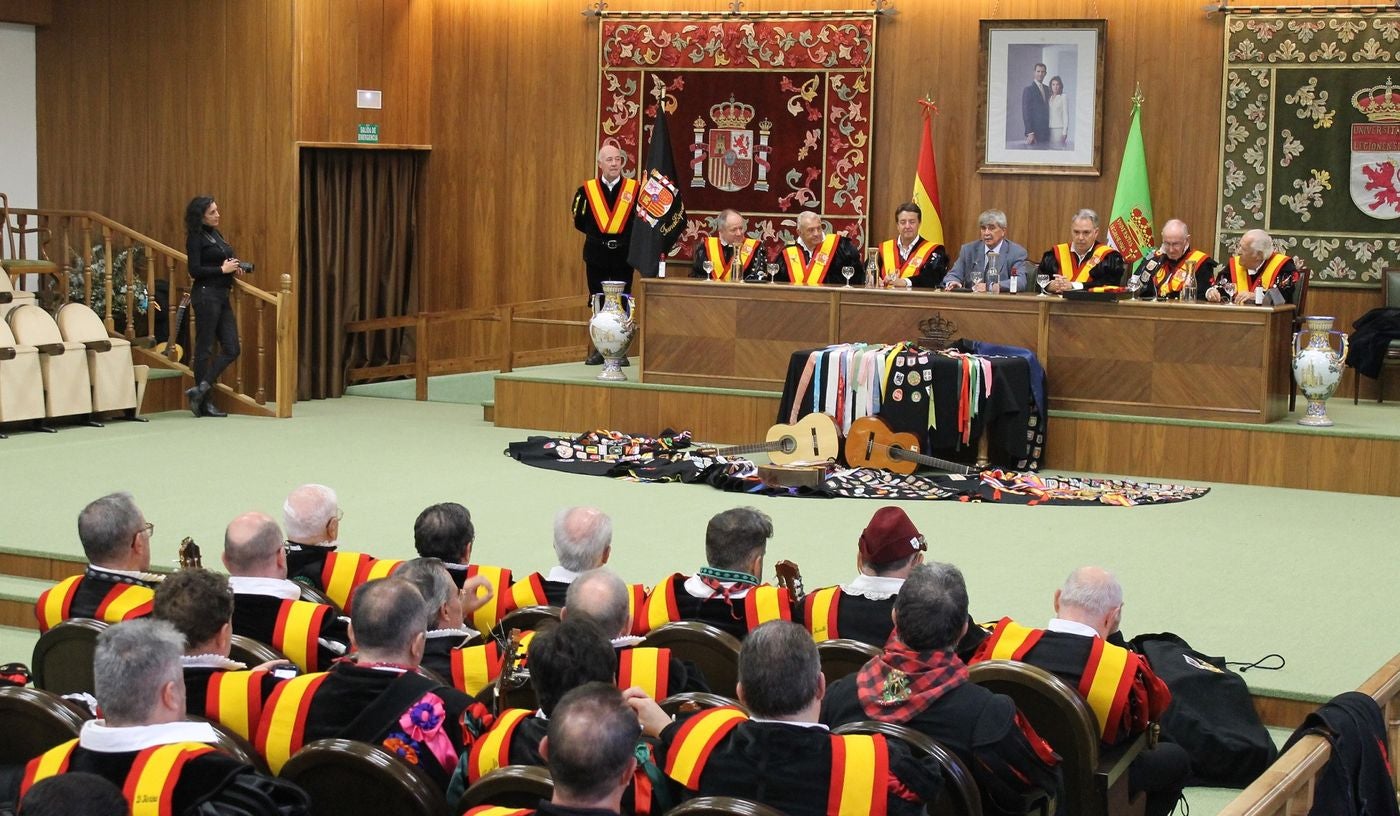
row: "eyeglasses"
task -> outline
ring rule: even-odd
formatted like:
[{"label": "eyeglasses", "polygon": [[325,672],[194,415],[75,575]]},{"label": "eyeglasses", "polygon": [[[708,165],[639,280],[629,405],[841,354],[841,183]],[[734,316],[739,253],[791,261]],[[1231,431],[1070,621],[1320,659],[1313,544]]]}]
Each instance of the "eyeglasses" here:
[{"label": "eyeglasses", "polygon": [[145,523],[138,531],[144,532],[148,538],[153,536],[154,529],[154,524],[149,522]]}]

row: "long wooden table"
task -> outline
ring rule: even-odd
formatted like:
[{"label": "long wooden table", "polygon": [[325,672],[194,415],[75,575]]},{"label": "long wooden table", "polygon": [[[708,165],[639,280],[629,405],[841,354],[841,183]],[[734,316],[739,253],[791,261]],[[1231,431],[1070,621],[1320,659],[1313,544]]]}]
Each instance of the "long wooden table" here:
[{"label": "long wooden table", "polygon": [[1047,372],[1050,409],[1088,412],[1265,423],[1284,417],[1290,387],[1289,350],[1293,306],[1267,307],[1155,302],[1073,302],[1053,297],[831,287],[725,283],[685,279],[645,279],[637,288],[642,382],[782,391],[789,355],[796,349],[842,342],[896,342],[920,337],[919,322],[935,313],[958,324],[954,336],[1034,349]]}]

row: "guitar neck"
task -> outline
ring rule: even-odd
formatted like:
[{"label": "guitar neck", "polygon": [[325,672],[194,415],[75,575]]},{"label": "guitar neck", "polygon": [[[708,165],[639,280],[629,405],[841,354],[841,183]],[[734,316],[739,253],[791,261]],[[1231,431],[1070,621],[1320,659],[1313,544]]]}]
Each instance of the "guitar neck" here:
[{"label": "guitar neck", "polygon": [[783,450],[783,443],[779,441],[745,445],[728,447],[715,450],[714,453],[717,456],[731,456],[740,455],[748,453],[765,453]]},{"label": "guitar neck", "polygon": [[916,462],[925,466],[962,475],[971,475],[977,473],[976,469],[962,464],[930,456],[905,449],[900,447],[890,446],[888,452],[891,458]]}]

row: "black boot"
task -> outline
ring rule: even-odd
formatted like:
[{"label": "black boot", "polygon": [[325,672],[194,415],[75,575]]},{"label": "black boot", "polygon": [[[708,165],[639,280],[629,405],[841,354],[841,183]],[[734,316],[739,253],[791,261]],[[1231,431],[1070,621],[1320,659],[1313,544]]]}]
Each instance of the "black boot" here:
[{"label": "black boot", "polygon": [[212,417],[226,417],[228,414],[215,406],[212,399],[206,397],[202,405],[203,416]]},{"label": "black boot", "polygon": [[602,365],[604,361],[600,352],[595,349],[591,349],[589,354],[584,363],[584,364],[589,366]]},{"label": "black boot", "polygon": [[203,415],[202,410],[210,388],[210,384],[206,382],[201,382],[185,391],[191,412],[195,417],[199,417]]}]

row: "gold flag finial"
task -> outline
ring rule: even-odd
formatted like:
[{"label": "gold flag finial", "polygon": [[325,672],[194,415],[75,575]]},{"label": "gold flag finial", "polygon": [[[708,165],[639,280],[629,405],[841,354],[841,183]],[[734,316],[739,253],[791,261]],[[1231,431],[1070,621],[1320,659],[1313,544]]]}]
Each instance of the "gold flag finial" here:
[{"label": "gold flag finial", "polygon": [[923,98],[919,99],[918,102],[922,109],[922,116],[927,118],[940,112],[930,94],[926,92]]},{"label": "gold flag finial", "polygon": [[1134,109],[1138,109],[1145,100],[1145,98],[1141,90],[1140,82],[1136,82],[1134,93],[1131,99]]}]

